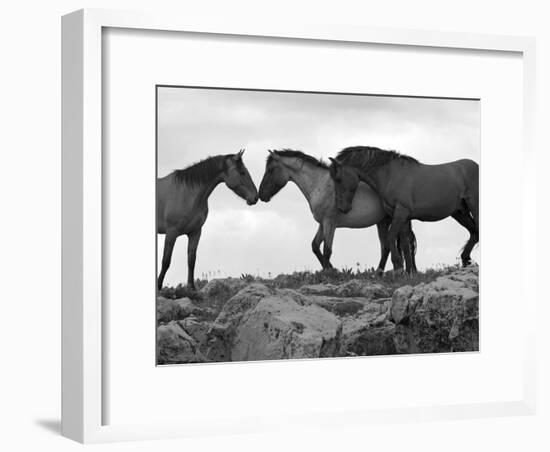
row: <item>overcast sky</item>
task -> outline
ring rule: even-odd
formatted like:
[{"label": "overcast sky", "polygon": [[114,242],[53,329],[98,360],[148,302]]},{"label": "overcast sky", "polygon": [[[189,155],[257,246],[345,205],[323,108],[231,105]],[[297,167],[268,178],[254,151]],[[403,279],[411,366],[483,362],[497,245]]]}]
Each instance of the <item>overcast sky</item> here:
[{"label": "overcast sky", "polygon": [[[326,160],[346,146],[365,145],[396,150],[414,157],[424,163],[441,163],[468,157],[480,163],[480,111],[478,101],[387,97],[176,88],[158,88],[158,177],[212,155],[234,153],[245,147],[244,162],[258,188],[264,172],[267,149],[293,148]],[[266,276],[306,269],[316,270],[321,267],[311,250],[311,241],[317,229],[317,225],[302,194],[291,182],[269,202],[250,206],[221,183],[209,199],[209,215],[204,227],[198,250],[195,277],[199,278],[206,273],[217,276],[239,276],[243,273]],[[419,269],[457,262],[460,250],[468,237],[468,232],[451,218],[437,223],[412,222],[418,242],[417,263]],[[334,240],[332,262],[336,267],[376,267],[380,256],[376,227],[361,230],[337,229]],[[187,281],[187,237],[181,236],[176,243],[172,263],[165,280],[169,285]],[[162,255],[164,235],[159,235],[159,263]],[[472,258],[477,259],[480,251],[476,248]]]}]

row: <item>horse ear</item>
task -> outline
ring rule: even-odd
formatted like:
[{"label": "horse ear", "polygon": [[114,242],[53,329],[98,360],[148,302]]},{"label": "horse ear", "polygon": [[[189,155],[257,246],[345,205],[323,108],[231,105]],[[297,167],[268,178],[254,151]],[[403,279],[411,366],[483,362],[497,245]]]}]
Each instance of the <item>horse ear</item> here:
[{"label": "horse ear", "polygon": [[280,159],[279,155],[275,152],[270,150],[267,152],[269,152],[271,156],[275,161],[279,161]]},{"label": "horse ear", "polygon": [[331,157],[329,157],[329,159],[335,167],[339,166],[339,162],[335,159]]},{"label": "horse ear", "polygon": [[245,151],[244,147],[242,150],[241,148],[237,155],[237,157],[241,158]]}]

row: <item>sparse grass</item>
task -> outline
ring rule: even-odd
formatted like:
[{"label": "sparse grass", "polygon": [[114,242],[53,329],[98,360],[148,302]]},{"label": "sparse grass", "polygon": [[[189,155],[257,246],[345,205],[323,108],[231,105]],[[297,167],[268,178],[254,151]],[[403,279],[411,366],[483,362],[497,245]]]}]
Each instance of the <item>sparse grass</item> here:
[{"label": "sparse grass", "polygon": [[209,281],[202,279],[197,279],[195,282],[196,292],[185,285],[182,285],[181,283],[174,287],[172,286],[165,286],[161,289],[159,293],[162,297],[170,299],[177,299],[181,298],[186,297],[192,300],[198,301],[202,300],[202,295],[198,291]]},{"label": "sparse grass", "polygon": [[241,274],[241,279],[249,283],[254,282],[260,277],[256,276],[255,276],[251,274]]},{"label": "sparse grass", "polygon": [[450,273],[460,267],[457,265],[452,266],[440,266],[435,268],[431,268],[413,275],[409,275],[405,273],[395,273],[392,271],[387,271],[381,276],[377,274],[374,268],[365,270],[346,268],[341,270],[335,269],[322,270],[313,272],[309,271],[295,272],[289,275],[279,275],[272,280],[262,280],[258,277],[256,281],[267,283],[279,288],[297,288],[304,285],[315,284],[333,284],[338,285],[353,279],[366,280],[381,284],[392,290],[405,285],[415,285],[432,281],[438,277]]},{"label": "sparse grass", "polygon": [[[377,274],[374,268],[363,270],[359,268],[330,269],[315,271],[299,271],[288,274],[281,274],[272,279],[243,273],[240,278],[248,283],[261,283],[273,288],[289,288],[294,289],[305,285],[320,284],[331,284],[338,285],[354,279],[371,281],[385,286],[389,292],[406,285],[414,286],[419,284],[434,281],[437,277],[446,275],[461,267],[457,264],[450,266],[440,265],[412,275],[387,271],[381,276]],[[161,296],[172,299],[186,297],[198,301],[202,300],[202,295],[198,292],[209,280],[201,279],[195,282],[197,291],[193,291],[179,283],[176,287],[164,287],[160,292]]]}]

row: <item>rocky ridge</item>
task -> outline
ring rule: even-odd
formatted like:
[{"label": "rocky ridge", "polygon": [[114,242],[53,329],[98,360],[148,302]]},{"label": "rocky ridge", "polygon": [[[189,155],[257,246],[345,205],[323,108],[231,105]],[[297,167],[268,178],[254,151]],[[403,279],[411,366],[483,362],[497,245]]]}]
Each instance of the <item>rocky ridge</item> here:
[{"label": "rocky ridge", "polygon": [[469,351],[478,350],[478,267],[470,266],[439,277],[433,281],[412,286],[406,285],[393,290],[374,280],[353,279],[341,284],[318,284],[304,285],[295,289],[279,288],[256,282],[249,283],[234,278],[211,280],[200,290],[200,301],[193,301],[188,298],[170,299],[159,297],[157,301],[157,360],[159,364],[311,358]]}]

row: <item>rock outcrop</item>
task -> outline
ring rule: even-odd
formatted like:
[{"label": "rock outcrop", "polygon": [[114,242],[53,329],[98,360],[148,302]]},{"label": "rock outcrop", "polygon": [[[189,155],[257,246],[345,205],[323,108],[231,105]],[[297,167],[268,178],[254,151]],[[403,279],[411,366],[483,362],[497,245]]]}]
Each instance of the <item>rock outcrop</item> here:
[{"label": "rock outcrop", "polygon": [[394,290],[377,281],[353,279],[341,284],[307,284],[296,289],[280,288],[280,277],[276,284],[262,283],[248,283],[239,279],[215,280],[209,282],[200,292],[201,301],[158,299],[157,304],[157,354],[159,363],[219,361],[239,361],[380,355],[403,353],[427,353],[478,350],[478,268],[473,266],[465,269],[457,269],[430,282],[400,287]]},{"label": "rock outcrop", "polygon": [[478,350],[479,327],[478,322],[479,311],[478,304],[479,300],[478,289],[478,267],[470,267],[441,277],[430,283],[418,285],[414,287],[408,286],[397,289],[393,295],[389,318],[396,325],[395,342],[398,352],[403,353],[428,353]]},{"label": "rock outcrop", "polygon": [[157,364],[193,363],[207,361],[199,349],[199,344],[196,339],[187,333],[182,327],[179,322],[172,321],[167,324],[160,325],[157,329]]}]

